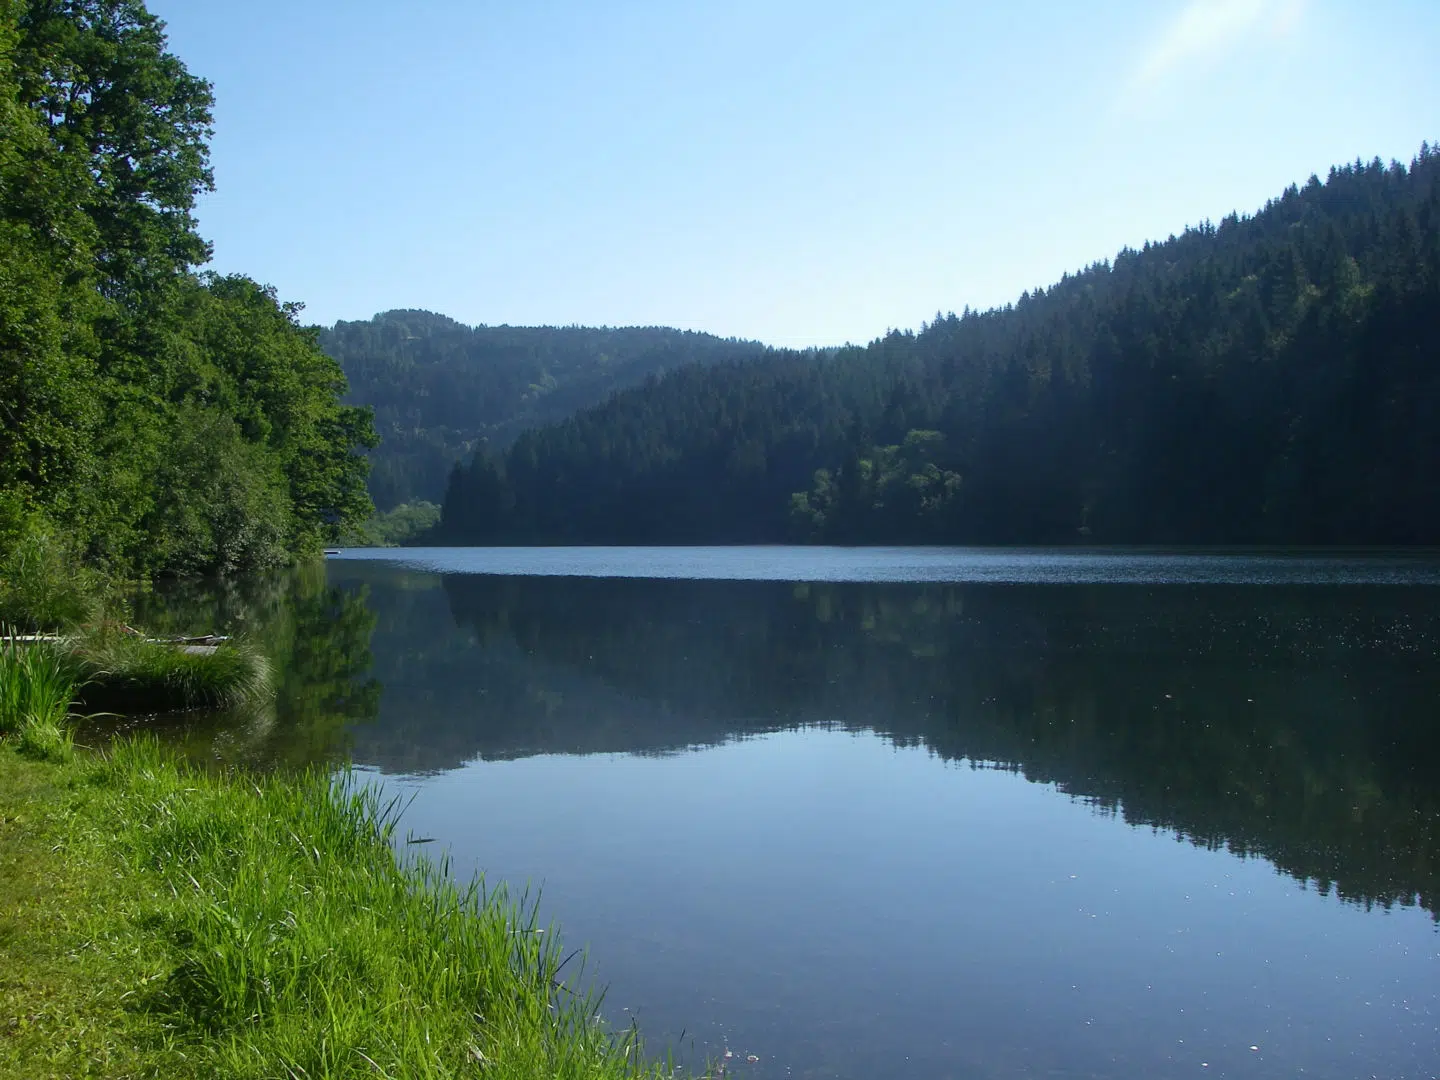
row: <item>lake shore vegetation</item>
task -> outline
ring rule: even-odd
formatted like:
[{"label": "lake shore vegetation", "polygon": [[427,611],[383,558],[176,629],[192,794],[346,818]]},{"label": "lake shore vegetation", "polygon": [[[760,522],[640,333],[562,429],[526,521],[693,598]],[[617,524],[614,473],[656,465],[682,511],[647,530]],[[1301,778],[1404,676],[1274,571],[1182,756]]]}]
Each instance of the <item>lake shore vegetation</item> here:
[{"label": "lake shore vegetation", "polygon": [[111,711],[119,713],[157,713],[199,708],[237,707],[262,701],[270,695],[271,679],[268,662],[258,648],[246,641],[224,640],[212,645],[193,645],[148,637],[104,625],[96,630],[61,639],[52,645],[74,676],[80,706],[89,711]]},{"label": "lake shore vegetation", "polygon": [[89,571],[125,578],[264,570],[313,553],[371,513],[363,452],[375,441],[369,411],[340,403],[346,388],[339,366],[318,348],[318,331],[299,322],[300,307],[247,277],[202,272],[211,252],[194,219],[196,198],[214,189],[207,142],[212,132],[213,89],[168,51],[163,23],[138,0],[80,0],[62,5],[34,0],[0,0],[0,554],[20,550],[35,537],[57,538]]},{"label": "lake shore vegetation", "polygon": [[0,749],[0,1077],[141,1076],[192,1077],[627,1077],[661,1075],[641,1062],[633,1036],[609,1034],[595,1019],[596,1000],[563,987],[559,939],[537,923],[533,904],[475,886],[456,886],[443,864],[395,859],[397,808],[352,778],[210,770],[187,766],[150,739],[121,743],[103,753],[37,754],[11,731]]},{"label": "lake shore vegetation", "polygon": [[153,702],[168,693],[176,705],[259,699],[268,689],[268,670],[255,652],[222,645],[198,654],[112,632],[73,640],[10,637],[0,644],[0,1015],[0,1077],[140,1076],[193,1077],[636,1077],[662,1074],[642,1059],[636,1034],[606,1029],[576,964],[577,989],[561,982],[567,963],[557,936],[538,922],[534,903],[476,883],[457,885],[446,863],[411,857],[398,831],[400,806],[343,769],[257,770],[197,765],[143,734],[92,748],[77,744],[77,710],[97,699]]}]

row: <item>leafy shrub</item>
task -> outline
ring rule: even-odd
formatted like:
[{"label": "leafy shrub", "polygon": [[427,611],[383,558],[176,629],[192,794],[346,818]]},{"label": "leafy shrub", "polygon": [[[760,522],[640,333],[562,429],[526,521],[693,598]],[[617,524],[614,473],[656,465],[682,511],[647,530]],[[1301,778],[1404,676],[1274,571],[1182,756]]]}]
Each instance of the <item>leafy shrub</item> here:
[{"label": "leafy shrub", "polygon": [[53,534],[32,528],[23,532],[0,552],[0,623],[24,632],[62,629],[97,619],[102,615],[108,592],[107,582],[99,572],[85,565],[73,547]]}]

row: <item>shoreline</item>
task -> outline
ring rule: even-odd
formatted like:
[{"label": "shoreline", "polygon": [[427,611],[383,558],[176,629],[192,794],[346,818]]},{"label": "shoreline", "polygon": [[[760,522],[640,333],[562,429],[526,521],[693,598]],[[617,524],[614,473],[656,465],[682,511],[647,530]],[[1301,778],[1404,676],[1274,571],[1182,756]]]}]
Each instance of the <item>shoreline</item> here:
[{"label": "shoreline", "polygon": [[0,1077],[93,1075],[364,1077],[660,1077],[666,1071],[644,1060],[634,1032],[608,1032],[596,1016],[597,999],[573,995],[557,978],[563,958],[556,934],[539,932],[535,911],[495,891],[453,883],[444,862],[400,859],[392,846],[397,806],[342,777],[203,770],[142,736],[101,751],[78,749],[66,760],[30,760],[10,738],[0,746]]}]

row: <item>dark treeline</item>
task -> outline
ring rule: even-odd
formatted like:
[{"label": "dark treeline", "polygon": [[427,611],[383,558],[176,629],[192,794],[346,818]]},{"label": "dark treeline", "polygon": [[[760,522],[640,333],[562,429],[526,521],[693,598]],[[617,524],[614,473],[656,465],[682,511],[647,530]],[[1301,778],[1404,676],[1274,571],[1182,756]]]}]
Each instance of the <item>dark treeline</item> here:
[{"label": "dark treeline", "polygon": [[521,430],[561,419],[649,376],[685,365],[757,358],[766,352],[762,345],[667,328],[623,328],[468,326],[430,312],[395,310],[366,321],[340,322],[322,334],[321,347],[340,363],[349,380],[352,402],[373,408],[382,443],[373,451],[370,491],[380,511],[415,501],[440,501],[453,463],[479,449],[502,451]]},{"label": "dark treeline", "polygon": [[213,188],[207,141],[211,133],[212,88],[166,49],[164,26],[137,0],[0,0],[0,576],[25,573],[5,560],[38,541],[65,544],[90,564],[127,576],[268,568],[319,546],[370,513],[362,450],[374,440],[367,411],[342,405],[344,375],[297,319],[300,310],[248,278],[199,274],[210,253],[192,215],[197,196]]},{"label": "dark treeline", "polygon": [[443,536],[454,542],[716,542],[810,540],[841,542],[1438,543],[1440,530],[1440,153],[1426,146],[1410,166],[1356,163],[1287,190],[1252,217],[1232,216],[1100,263],[998,310],[943,316],[924,328],[832,354],[773,354],[755,362],[673,372],[455,470],[445,498]]},{"label": "dark treeline", "polygon": [[398,575],[354,564],[335,583],[352,590],[366,581],[376,620],[374,672],[388,691],[377,720],[354,730],[356,760],[398,772],[450,769],[470,760],[542,753],[660,753],[809,724],[866,730],[955,759],[999,764],[1140,824],[1171,830],[1195,844],[1264,857],[1286,872],[1361,903],[1417,903],[1440,914],[1440,799],[1431,780],[1440,758],[1435,732],[1418,723],[1440,691],[1435,655],[1440,619],[1423,588],[1190,587],[811,584],[457,576]]}]

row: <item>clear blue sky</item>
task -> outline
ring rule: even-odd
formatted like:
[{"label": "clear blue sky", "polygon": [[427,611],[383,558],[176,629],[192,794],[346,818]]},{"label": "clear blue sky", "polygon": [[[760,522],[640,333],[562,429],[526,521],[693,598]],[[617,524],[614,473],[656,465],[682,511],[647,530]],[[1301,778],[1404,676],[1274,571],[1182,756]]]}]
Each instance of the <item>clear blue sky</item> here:
[{"label": "clear blue sky", "polygon": [[1440,141],[1440,2],[1432,0],[1009,0],[990,3],[822,0],[510,0],[249,0],[150,0],[190,70],[214,81],[217,99],[213,160],[218,188],[199,208],[218,271],[242,271],[305,303],[311,321],[364,318],[391,307],[425,307],[473,324],[667,324],[791,345],[861,342],[948,310],[998,305],[1081,266],[1234,209],[1253,211],[1288,184],[1357,157],[1410,160],[1423,140]]}]

